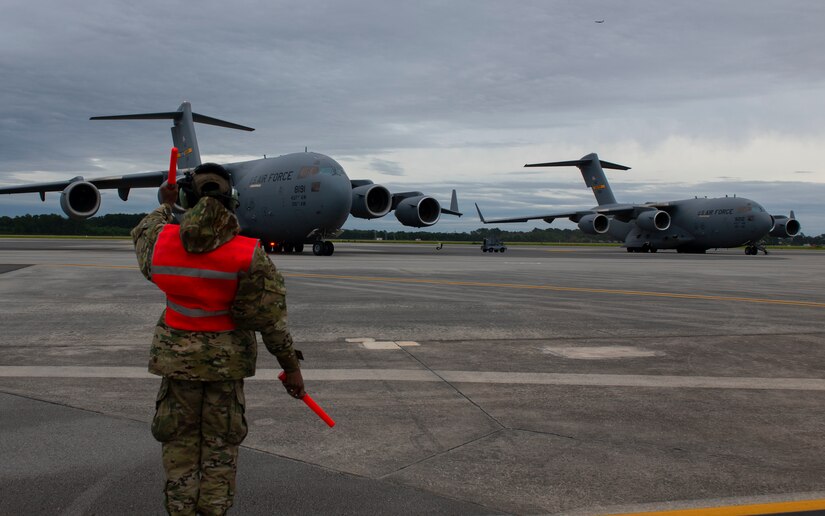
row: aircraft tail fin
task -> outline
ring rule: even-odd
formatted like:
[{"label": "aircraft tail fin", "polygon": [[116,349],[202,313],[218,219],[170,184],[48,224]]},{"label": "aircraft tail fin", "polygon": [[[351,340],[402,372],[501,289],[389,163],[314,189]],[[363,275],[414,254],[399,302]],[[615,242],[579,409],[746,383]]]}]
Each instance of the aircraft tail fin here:
[{"label": "aircraft tail fin", "polygon": [[103,116],[91,117],[90,120],[125,120],[170,119],[175,122],[171,129],[174,144],[179,150],[177,165],[179,169],[193,168],[201,164],[201,160],[194,127],[194,122],[228,128],[249,131],[255,130],[249,127],[191,112],[191,103],[187,101],[181,104],[177,111],[169,112]]},{"label": "aircraft tail fin", "polygon": [[599,205],[611,204],[615,204],[616,200],[603,170],[603,168],[621,170],[628,170],[630,167],[625,166],[601,160],[600,161],[596,153],[591,153],[578,160],[554,162],[530,164],[526,164],[525,167],[544,167],[575,166],[580,169],[585,182],[588,187],[592,189]]}]

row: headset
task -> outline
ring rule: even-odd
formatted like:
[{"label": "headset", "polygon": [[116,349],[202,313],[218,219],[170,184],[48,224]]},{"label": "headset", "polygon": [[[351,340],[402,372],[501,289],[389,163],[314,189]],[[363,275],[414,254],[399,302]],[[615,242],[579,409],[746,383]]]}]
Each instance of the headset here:
[{"label": "headset", "polygon": [[[196,167],[194,170],[186,172],[183,178],[179,179],[177,183],[179,189],[178,202],[179,206],[185,210],[189,209],[195,206],[202,197],[212,197],[218,200],[228,209],[234,212],[239,205],[239,194],[232,181],[231,175],[221,165],[214,163],[205,163]],[[195,181],[195,175],[212,173],[217,175],[224,179],[229,185],[230,189],[229,193],[223,193],[219,191],[198,191],[198,186]]]}]

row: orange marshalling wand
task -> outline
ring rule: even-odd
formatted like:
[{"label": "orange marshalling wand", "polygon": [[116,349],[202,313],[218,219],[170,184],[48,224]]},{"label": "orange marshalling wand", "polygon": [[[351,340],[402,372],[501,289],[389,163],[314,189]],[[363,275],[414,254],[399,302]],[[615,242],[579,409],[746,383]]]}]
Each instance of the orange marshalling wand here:
[{"label": "orange marshalling wand", "polygon": [[178,149],[175,147],[171,147],[171,152],[169,170],[167,180],[167,185],[171,188],[175,186],[176,184]]},{"label": "orange marshalling wand", "polygon": [[[317,415],[331,428],[335,426],[335,421],[313,400],[309,394],[306,394],[300,399]],[[278,374],[278,379],[284,382],[286,378],[286,374],[283,370]]]}]

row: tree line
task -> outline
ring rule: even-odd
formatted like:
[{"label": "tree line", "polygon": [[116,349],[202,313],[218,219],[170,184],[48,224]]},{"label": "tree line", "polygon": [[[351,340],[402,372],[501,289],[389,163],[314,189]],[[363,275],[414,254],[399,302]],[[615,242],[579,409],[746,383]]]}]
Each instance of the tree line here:
[{"label": "tree line", "polygon": [[[608,235],[588,235],[577,229],[535,228],[530,231],[507,231],[496,227],[490,228],[485,227],[468,232],[445,232],[397,231],[345,229],[338,238],[348,240],[403,240],[480,242],[485,238],[493,237],[509,243],[524,242],[563,243],[603,243],[616,242]],[[0,216],[0,235],[49,235],[106,236],[128,236],[130,232],[146,214],[110,214],[83,220],[72,220],[56,214],[40,215],[26,215],[14,217]],[[825,234],[813,237],[802,234],[792,238],[767,237],[766,242],[770,245],[808,245],[825,246]]]}]

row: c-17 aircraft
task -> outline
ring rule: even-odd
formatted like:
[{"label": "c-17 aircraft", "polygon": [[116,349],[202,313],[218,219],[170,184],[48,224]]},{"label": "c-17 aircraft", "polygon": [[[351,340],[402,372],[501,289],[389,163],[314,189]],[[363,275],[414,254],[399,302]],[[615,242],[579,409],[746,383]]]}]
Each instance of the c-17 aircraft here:
[{"label": "c-17 aircraft", "polygon": [[[437,200],[420,192],[391,193],[389,189],[366,179],[350,180],[340,164],[328,156],[313,152],[298,153],[222,165],[230,172],[241,203],[236,211],[243,234],[257,238],[279,250],[302,253],[305,243],[312,243],[314,255],[333,255],[334,245],[327,239],[338,235],[349,215],[365,219],[381,218],[393,210],[401,225],[415,227],[427,227],[437,223],[442,213],[459,216],[456,193],[453,189],[450,209],[443,208]],[[80,176],[64,181],[0,188],[0,194],[29,193],[38,192],[45,202],[45,192],[61,191],[60,204],[64,212],[72,219],[87,219],[98,211],[101,201],[99,189],[117,189],[120,198],[126,202],[131,188],[165,187],[167,171],[155,171],[87,180]],[[194,127],[195,122],[228,128],[250,131],[255,129],[191,112],[190,102],[183,102],[177,111],[156,113],[91,117],[92,120],[170,119],[174,121],[172,132],[174,145],[179,149],[177,167],[179,175],[189,172],[202,163]]]},{"label": "c-17 aircraft", "polygon": [[616,201],[602,168],[626,170],[630,167],[599,160],[597,154],[591,153],[578,160],[531,164],[524,167],[546,167],[575,166],[579,168],[587,186],[592,189],[599,205],[593,208],[491,220],[485,219],[476,203],[479,218],[484,224],[525,222],[534,219],[543,219],[547,224],[558,218],[568,218],[587,234],[608,234],[622,241],[628,252],[655,252],[660,249],[675,249],[679,252],[704,253],[707,249],[745,246],[745,254],[756,255],[761,250],[768,253],[758,242],[766,236],[786,237],[798,235],[801,227],[791,210],[790,217],[768,214],[762,206],[751,200],[739,197],[698,198],[664,202],[650,202],[642,204],[623,204]]}]

